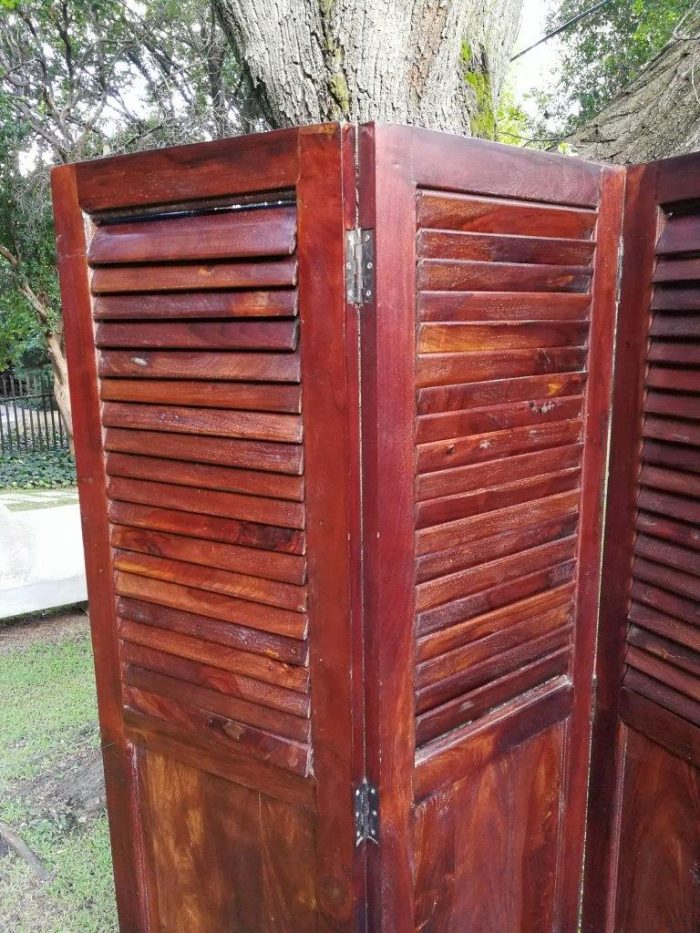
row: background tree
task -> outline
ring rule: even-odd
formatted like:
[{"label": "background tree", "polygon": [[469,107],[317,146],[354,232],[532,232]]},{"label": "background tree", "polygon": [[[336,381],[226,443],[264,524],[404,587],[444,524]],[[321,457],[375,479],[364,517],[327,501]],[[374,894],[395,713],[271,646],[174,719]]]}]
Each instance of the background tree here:
[{"label": "background tree", "polygon": [[53,369],[56,399],[69,431],[71,425],[48,183],[50,166],[116,151],[211,138],[259,126],[260,114],[248,107],[242,75],[218,21],[213,4],[187,0],[162,0],[138,5],[109,0],[0,0],[0,331],[0,365],[21,364],[43,346]]},{"label": "background tree", "polygon": [[474,135],[493,137],[498,100],[519,23],[522,0],[458,0],[398,2],[394,0],[214,0],[223,28],[248,76],[248,84],[271,127],[335,120],[401,122]]},{"label": "background tree", "polygon": [[[697,148],[700,110],[696,73],[700,54],[700,24],[697,0],[613,0],[565,30],[560,37],[561,61],[547,91],[538,96],[542,118],[537,135],[546,139],[567,139],[580,154],[602,161],[629,162],[643,161]],[[551,5],[546,28],[552,30],[592,6],[591,0],[562,0]]]}]

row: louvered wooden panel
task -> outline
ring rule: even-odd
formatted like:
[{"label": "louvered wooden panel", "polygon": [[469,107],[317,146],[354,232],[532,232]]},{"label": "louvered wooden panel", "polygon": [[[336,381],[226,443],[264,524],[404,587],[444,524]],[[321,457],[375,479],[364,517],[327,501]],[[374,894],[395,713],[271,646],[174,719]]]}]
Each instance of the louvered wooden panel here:
[{"label": "louvered wooden panel", "polygon": [[[695,254],[700,248],[698,211],[696,207],[667,215],[656,247],[657,259],[654,273],[644,398],[634,547],[623,689],[648,700],[685,721],[700,739],[700,294],[700,267]],[[645,729],[635,718],[635,728]]]},{"label": "louvered wooden panel", "polygon": [[292,202],[273,206],[236,205],[216,210],[98,224],[89,247],[104,438],[125,702],[130,709],[164,721],[198,738],[206,737],[303,776],[310,768],[306,561],[300,333],[296,297],[296,208]]},{"label": "louvered wooden panel", "polygon": [[570,670],[575,610],[580,497],[587,379],[587,347],[597,211],[425,190],[417,193],[416,526],[416,743],[419,751],[449,731],[471,722],[545,684],[565,683]]}]

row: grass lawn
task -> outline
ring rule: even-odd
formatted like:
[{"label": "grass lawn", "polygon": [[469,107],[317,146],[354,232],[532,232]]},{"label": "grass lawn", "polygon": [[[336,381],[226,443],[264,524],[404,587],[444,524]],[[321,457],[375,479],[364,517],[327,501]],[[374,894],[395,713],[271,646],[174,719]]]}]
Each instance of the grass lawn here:
[{"label": "grass lawn", "polygon": [[[107,825],[101,801],[99,745],[91,651],[87,632],[59,626],[60,637],[45,640],[5,638],[10,629],[0,627],[0,819],[11,827],[39,858],[52,877],[43,882],[33,869],[0,841],[0,932],[5,933],[72,933],[76,931],[113,931],[117,929]],[[52,622],[44,623],[50,637]]]}]

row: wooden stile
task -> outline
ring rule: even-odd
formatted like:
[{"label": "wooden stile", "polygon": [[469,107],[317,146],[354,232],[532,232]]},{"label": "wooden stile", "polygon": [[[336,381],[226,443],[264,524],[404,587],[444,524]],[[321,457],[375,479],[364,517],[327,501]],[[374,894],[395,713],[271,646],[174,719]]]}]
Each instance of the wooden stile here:
[{"label": "wooden stile", "polygon": [[[54,191],[100,714],[120,925],[124,931],[521,931],[694,931],[700,922],[697,882],[700,744],[698,331],[700,235],[694,157],[625,170],[405,127],[323,125],[65,166],[54,171]],[[618,314],[618,245],[626,247]],[[611,410],[613,459],[604,500]]]}]

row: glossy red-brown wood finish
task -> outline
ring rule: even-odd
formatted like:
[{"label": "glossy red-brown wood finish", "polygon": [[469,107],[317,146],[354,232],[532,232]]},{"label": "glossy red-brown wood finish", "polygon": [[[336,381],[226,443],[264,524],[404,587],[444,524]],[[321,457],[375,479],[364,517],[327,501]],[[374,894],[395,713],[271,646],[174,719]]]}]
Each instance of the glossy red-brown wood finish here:
[{"label": "glossy red-brown wood finish", "polygon": [[353,660],[362,661],[359,604],[359,412],[356,312],[346,305],[344,275],[345,230],[355,220],[353,130],[324,126],[84,164],[55,172],[54,187],[99,697],[121,928],[125,930],[350,929],[362,924],[362,867],[355,857],[352,788],[363,770]]},{"label": "glossy red-brown wood finish", "polygon": [[[478,916],[478,929],[576,929],[582,867],[603,483],[607,438],[617,255],[624,173],[403,127],[363,127],[360,148],[360,227],[374,229],[377,275],[374,299],[362,310],[364,545],[368,775],[378,784],[381,802],[381,844],[370,852],[370,929],[463,929],[467,916]],[[499,861],[512,825],[543,826],[537,838],[526,828],[521,843],[507,848],[508,872]],[[482,826],[502,827],[503,835],[462,831],[470,808],[477,806]],[[524,894],[532,886],[543,891],[539,912]]]},{"label": "glossy red-brown wood finish", "polygon": [[598,694],[592,760],[586,881],[584,897],[584,929],[596,931],[696,930],[700,924],[700,900],[697,871],[700,858],[700,631],[697,624],[700,599],[700,509],[698,408],[700,363],[697,340],[700,305],[697,292],[698,206],[697,173],[700,160],[697,155],[631,168],[627,174],[624,269],[619,315],[608,506],[606,522],[598,658]]},{"label": "glossy red-brown wood finish", "polygon": [[[139,930],[536,931],[696,930],[700,737],[698,601],[698,309],[700,305],[698,156],[623,171],[407,127],[333,125],[287,130],[58,168],[53,181],[105,768],[121,929]],[[345,295],[346,229],[374,232],[374,289],[359,308]],[[365,776],[379,789],[379,843],[354,844],[353,792]],[[625,252],[617,343],[606,527],[602,525],[622,210]]]}]

